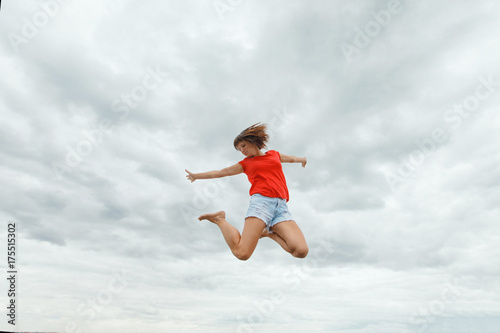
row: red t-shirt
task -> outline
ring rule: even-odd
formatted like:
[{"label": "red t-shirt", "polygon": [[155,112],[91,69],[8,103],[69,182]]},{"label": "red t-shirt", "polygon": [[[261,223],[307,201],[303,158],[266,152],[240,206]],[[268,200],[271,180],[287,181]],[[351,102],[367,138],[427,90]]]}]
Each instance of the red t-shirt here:
[{"label": "red t-shirt", "polygon": [[257,194],[257,193],[267,197],[278,198],[289,200],[289,194],[282,168],[279,151],[270,150],[261,156],[248,157],[238,163],[242,165],[244,172],[252,185],[250,191],[250,195]]}]

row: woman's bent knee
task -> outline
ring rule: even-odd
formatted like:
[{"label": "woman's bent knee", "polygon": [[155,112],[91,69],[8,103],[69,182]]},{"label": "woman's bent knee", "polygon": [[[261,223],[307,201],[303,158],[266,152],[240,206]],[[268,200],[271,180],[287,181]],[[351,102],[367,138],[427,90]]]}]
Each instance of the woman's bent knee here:
[{"label": "woman's bent knee", "polygon": [[252,253],[252,252],[244,250],[239,250],[241,251],[234,251],[233,253],[236,258],[240,260],[245,261],[249,259],[251,257]]},{"label": "woman's bent knee", "polygon": [[307,255],[309,250],[307,246],[305,247],[300,247],[293,250],[292,253],[293,256],[299,258],[305,258]]}]

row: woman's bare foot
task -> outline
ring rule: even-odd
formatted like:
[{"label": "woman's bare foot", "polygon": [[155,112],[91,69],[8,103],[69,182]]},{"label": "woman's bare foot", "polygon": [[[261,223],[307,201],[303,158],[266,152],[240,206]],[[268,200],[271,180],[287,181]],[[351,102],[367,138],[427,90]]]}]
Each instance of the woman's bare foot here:
[{"label": "woman's bare foot", "polygon": [[270,233],[268,232],[266,228],[265,227],[260,236],[261,237],[259,238],[270,237]]},{"label": "woman's bare foot", "polygon": [[198,219],[201,221],[202,220],[207,220],[211,222],[216,224],[220,221],[225,219],[225,213],[224,211],[220,211],[215,213],[205,214],[201,215]]}]

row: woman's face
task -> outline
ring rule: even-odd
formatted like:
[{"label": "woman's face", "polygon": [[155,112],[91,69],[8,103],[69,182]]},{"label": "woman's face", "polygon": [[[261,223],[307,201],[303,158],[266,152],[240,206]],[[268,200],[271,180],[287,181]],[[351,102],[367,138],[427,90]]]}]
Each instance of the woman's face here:
[{"label": "woman's face", "polygon": [[257,146],[249,142],[245,141],[242,141],[237,144],[238,151],[239,150],[244,155],[247,157],[256,156],[256,155],[260,155],[260,151]]}]

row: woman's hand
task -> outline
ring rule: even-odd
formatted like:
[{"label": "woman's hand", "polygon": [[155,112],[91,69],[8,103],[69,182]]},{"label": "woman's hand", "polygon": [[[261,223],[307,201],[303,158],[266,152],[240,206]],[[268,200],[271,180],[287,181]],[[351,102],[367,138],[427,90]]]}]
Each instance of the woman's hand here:
[{"label": "woman's hand", "polygon": [[187,177],[186,178],[191,181],[191,183],[195,181],[196,179],[195,174],[194,174],[190,172],[186,169],[184,170],[189,174],[185,176]]},{"label": "woman's hand", "polygon": [[305,167],[307,163],[307,159],[306,157],[302,157],[300,162],[301,162],[303,168],[305,168]]}]

